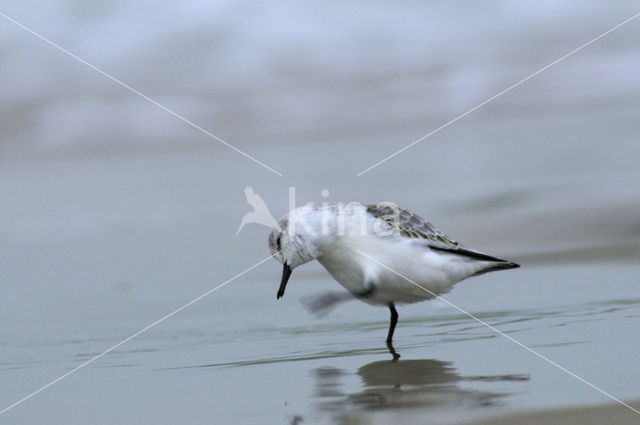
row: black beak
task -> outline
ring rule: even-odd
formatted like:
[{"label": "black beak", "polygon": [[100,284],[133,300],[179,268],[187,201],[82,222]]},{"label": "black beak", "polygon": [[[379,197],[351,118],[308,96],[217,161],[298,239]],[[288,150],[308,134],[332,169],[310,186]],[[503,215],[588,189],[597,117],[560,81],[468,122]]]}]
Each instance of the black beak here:
[{"label": "black beak", "polygon": [[290,266],[285,263],[284,264],[283,271],[280,285],[277,294],[277,299],[281,298],[284,294],[286,285],[292,272],[292,270]]}]

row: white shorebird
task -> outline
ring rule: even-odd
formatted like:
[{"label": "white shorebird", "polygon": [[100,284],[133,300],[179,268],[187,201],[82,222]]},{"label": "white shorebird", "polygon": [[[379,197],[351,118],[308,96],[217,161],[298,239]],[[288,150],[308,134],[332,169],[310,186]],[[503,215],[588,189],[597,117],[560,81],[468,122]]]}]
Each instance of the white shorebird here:
[{"label": "white shorebird", "polygon": [[[394,358],[399,358],[391,344],[398,317],[395,304],[413,303],[430,299],[450,291],[454,284],[469,277],[499,270],[517,268],[518,264],[465,248],[459,243],[446,236],[422,218],[390,203],[368,204],[351,203],[320,207],[306,206],[295,209],[280,220],[278,229],[274,229],[269,236],[269,247],[274,257],[284,265],[281,282],[277,294],[278,299],[284,295],[285,288],[293,269],[316,258],[325,267],[332,277],[349,291],[348,299],[354,297],[373,305],[387,306],[392,314],[386,343]],[[312,310],[321,310],[346,298],[330,294],[311,304]]]}]

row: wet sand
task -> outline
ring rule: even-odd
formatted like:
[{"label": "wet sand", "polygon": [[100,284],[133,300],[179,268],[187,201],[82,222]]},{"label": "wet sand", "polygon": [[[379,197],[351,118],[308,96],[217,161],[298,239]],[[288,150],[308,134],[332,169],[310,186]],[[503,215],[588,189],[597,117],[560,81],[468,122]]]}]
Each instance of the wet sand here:
[{"label": "wet sand", "polygon": [[[417,425],[438,424],[436,423],[478,425],[555,425],[559,424],[568,425],[626,425],[637,424],[639,414],[618,403],[612,403],[603,405],[532,411],[528,412],[504,413],[495,417],[476,420],[470,419],[458,422],[443,422],[439,419],[435,420],[419,413],[394,417],[395,423],[409,423]],[[355,417],[346,417],[340,423],[344,425],[379,424],[389,423],[383,420]],[[636,401],[625,403],[637,410],[640,410],[640,402]],[[430,401],[423,399],[414,401],[422,405],[427,405]]]},{"label": "wet sand", "polygon": [[[510,424],[533,425],[553,425],[557,424],[572,425],[599,425],[603,424],[614,425],[638,424],[640,414],[639,414],[617,403],[614,403],[605,405],[538,411],[505,415],[494,419],[474,421],[470,424],[477,425],[505,425]],[[640,411],[640,401],[634,401],[625,403]]]}]

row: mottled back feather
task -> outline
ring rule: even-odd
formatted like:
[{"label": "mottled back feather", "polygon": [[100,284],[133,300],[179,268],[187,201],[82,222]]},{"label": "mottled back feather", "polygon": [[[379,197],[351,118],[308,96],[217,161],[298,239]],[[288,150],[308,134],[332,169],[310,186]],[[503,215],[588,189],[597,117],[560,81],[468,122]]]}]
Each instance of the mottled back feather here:
[{"label": "mottled back feather", "polygon": [[520,267],[519,265],[511,262],[476,251],[467,249],[460,243],[448,237],[423,218],[391,203],[379,203],[377,204],[366,204],[367,212],[375,217],[384,221],[390,225],[400,236],[411,239],[424,240],[429,248],[439,251],[470,258],[475,260],[498,263],[477,272],[476,275],[485,273],[490,271]]},{"label": "mottled back feather", "polygon": [[441,232],[425,219],[407,210],[390,203],[380,203],[376,204],[366,204],[367,212],[373,216],[384,221],[392,227],[400,236],[408,238],[423,239],[439,247],[453,249],[462,248],[461,244],[447,236]]}]

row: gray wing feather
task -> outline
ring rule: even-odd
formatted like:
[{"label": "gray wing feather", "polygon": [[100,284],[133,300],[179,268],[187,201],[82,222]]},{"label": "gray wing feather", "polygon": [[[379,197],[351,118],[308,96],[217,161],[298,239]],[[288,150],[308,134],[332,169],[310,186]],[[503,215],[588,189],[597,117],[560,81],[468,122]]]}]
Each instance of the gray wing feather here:
[{"label": "gray wing feather", "polygon": [[504,269],[517,268],[518,264],[498,258],[476,251],[465,248],[462,244],[450,238],[438,230],[430,223],[421,217],[397,206],[391,203],[366,204],[367,212],[376,218],[384,221],[397,231],[400,236],[411,239],[424,240],[427,246],[431,249],[456,255],[467,257],[479,261],[497,263],[476,273],[481,274],[491,271]]},{"label": "gray wing feather", "polygon": [[461,244],[441,232],[425,219],[407,210],[390,203],[380,203],[376,204],[366,204],[367,212],[376,218],[384,221],[396,231],[402,237],[413,239],[421,239],[440,247],[452,249],[462,248]]}]

